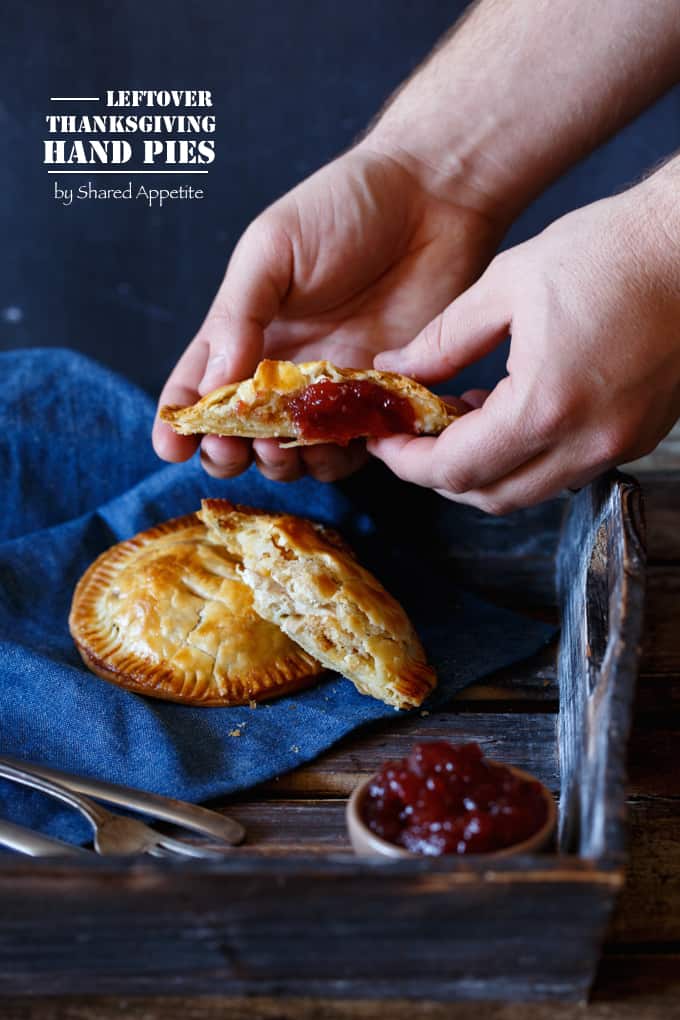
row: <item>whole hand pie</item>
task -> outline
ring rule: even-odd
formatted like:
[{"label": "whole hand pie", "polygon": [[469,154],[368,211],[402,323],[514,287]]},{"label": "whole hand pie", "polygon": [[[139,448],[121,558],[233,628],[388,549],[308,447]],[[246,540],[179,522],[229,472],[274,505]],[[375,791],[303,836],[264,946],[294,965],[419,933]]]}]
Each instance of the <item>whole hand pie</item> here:
[{"label": "whole hand pie", "polygon": [[308,520],[285,514],[269,514],[216,499],[203,500],[199,516],[232,555],[243,562],[240,575],[252,590],[255,609],[262,617],[276,625],[312,657],[351,680],[361,693],[368,694],[398,708],[418,707],[436,683],[434,671],[429,667],[422,647],[404,610],[371,574],[361,566],[336,534]]},{"label": "whole hand pie", "polygon": [[189,407],[162,407],[159,417],[181,435],[214,434],[224,436],[289,438],[289,446],[334,442],[344,446],[355,437],[380,437],[400,433],[436,435],[443,431],[457,416],[440,398],[416,382],[402,375],[380,371],[339,368],[327,361],[316,361],[298,364],[286,361],[263,360],[251,379],[219,388]]},{"label": "whole hand pie", "polygon": [[107,550],[88,568],[75,590],[69,622],[72,635],[86,665],[98,675],[130,690],[164,699],[199,705],[236,705],[267,699],[309,686],[322,671],[320,664],[306,651],[254,610],[252,590],[239,578],[239,561],[217,534],[206,528],[194,513],[159,525]]}]

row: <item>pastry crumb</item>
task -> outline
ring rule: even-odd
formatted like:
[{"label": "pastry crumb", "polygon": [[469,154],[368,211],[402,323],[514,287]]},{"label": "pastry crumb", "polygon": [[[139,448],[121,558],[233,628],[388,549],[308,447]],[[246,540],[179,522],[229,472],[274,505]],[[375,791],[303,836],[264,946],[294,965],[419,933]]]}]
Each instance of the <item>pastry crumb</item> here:
[{"label": "pastry crumb", "polygon": [[293,753],[298,754],[300,753],[300,749],[298,745],[294,744],[295,745],[292,745],[290,749]]},{"label": "pastry crumb", "polygon": [[424,718],[430,715],[429,711],[426,710],[422,710],[420,713],[420,716]]},{"label": "pastry crumb", "polygon": [[229,731],[228,735],[231,737],[240,737],[241,735],[241,730],[239,729],[234,729]]},{"label": "pastry crumb", "polygon": [[257,708],[257,703],[255,700],[251,700],[250,702],[249,700],[249,708],[252,710]]}]

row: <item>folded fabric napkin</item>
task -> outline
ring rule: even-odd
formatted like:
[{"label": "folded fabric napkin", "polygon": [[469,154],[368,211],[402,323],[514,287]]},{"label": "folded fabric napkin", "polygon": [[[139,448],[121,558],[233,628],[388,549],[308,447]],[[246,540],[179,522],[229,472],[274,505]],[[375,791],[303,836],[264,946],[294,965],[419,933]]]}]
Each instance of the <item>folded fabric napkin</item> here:
[{"label": "folded fabric napkin", "polygon": [[[301,513],[336,526],[354,546],[362,560],[406,607],[439,675],[439,687],[424,707],[433,710],[474,679],[534,652],[552,634],[552,628],[485,603],[456,586],[444,559],[427,550],[428,521],[415,489],[397,482],[376,464],[342,485],[325,485],[306,479],[287,485],[267,481],[253,468],[238,479],[220,482],[206,476],[196,459],[182,465],[163,466],[153,455],[149,438],[154,409],[151,399],[124,380],[79,354],[64,350],[38,349],[0,354],[0,475],[4,480],[4,512],[0,526],[0,752],[192,801],[215,798],[243,789],[309,761],[354,728],[384,717],[399,725],[400,716],[392,708],[360,694],[341,676],[330,674],[315,688],[253,708],[192,708],[147,698],[118,689],[93,675],[84,667],[68,633],[67,619],[74,586],[84,570],[106,547],[162,520],[198,509],[202,496],[218,496],[265,508]],[[72,841],[88,839],[88,824],[50,798],[0,780],[0,816]],[[440,514],[448,506],[437,500]]]}]

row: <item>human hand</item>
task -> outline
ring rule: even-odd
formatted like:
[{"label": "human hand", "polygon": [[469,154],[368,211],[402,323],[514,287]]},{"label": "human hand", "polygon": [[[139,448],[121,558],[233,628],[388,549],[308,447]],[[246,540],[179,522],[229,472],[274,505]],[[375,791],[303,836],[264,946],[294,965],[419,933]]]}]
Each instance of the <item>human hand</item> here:
[{"label": "human hand", "polygon": [[[484,210],[482,196],[454,193],[432,181],[400,150],[398,156],[369,138],[318,172],[270,207],[249,226],[235,249],[222,284],[203,325],[177,364],[161,394],[160,404],[189,404],[220,385],[250,376],[262,357],[296,360],[328,359],[343,367],[370,367],[376,352],[403,345],[481,273],[505,228]],[[246,440],[209,436],[202,439],[201,461],[211,476],[235,476],[248,466],[253,451],[261,472],[276,480],[292,480],[307,471],[324,481],[342,477],[357,468],[366,457],[364,443],[356,442],[345,448],[323,445],[281,450],[276,440]],[[195,450],[198,440],[174,434],[168,426],[156,419],[153,438],[157,455],[172,461],[186,460]]]},{"label": "human hand", "polygon": [[491,393],[473,392],[463,396],[477,406],[436,438],[393,437],[371,441],[368,449],[403,479],[437,490],[446,497],[498,515],[545,500],[567,487],[581,487],[604,470],[650,452],[680,416],[680,219],[676,206],[678,171],[669,186],[662,171],[630,191],[566,215],[533,239],[497,256],[478,282],[435,318],[407,347],[377,356],[375,367],[402,372],[429,383],[446,379],[493,349],[511,332],[508,374]]}]

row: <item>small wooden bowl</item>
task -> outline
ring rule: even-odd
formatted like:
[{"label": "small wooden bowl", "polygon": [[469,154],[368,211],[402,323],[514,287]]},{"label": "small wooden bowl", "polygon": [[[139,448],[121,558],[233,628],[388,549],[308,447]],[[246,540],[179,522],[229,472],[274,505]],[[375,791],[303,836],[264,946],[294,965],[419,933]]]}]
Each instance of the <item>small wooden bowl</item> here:
[{"label": "small wooden bowl", "polygon": [[[346,821],[351,844],[356,854],[363,856],[383,857],[394,859],[421,859],[427,855],[413,853],[376,835],[365,823],[362,816],[363,803],[371,783],[375,777],[371,776],[356,787],[349,798],[346,809]],[[514,766],[504,765],[512,772],[521,779],[539,783],[547,808],[547,816],[543,826],[527,839],[499,850],[478,855],[481,857],[498,858],[521,854],[538,852],[546,847],[552,838],[557,824],[557,809],[551,792],[531,774]],[[490,760],[489,764],[499,764]]]}]

